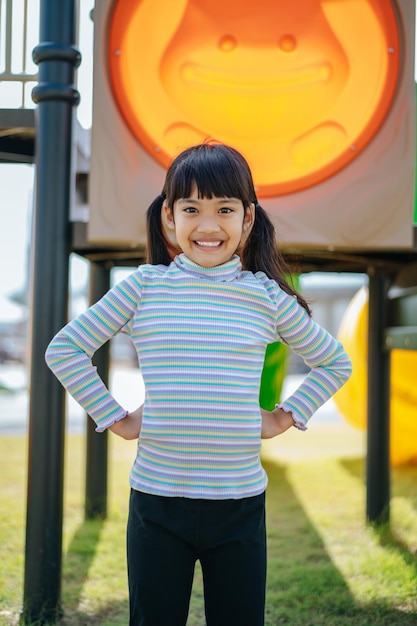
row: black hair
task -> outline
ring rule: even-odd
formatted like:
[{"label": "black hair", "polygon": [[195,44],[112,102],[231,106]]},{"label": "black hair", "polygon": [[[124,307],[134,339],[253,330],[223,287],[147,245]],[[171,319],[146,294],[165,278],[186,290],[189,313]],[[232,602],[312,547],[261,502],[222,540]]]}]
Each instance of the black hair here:
[{"label": "black hair", "polygon": [[161,213],[164,200],[164,196],[161,194],[152,202],[147,211],[146,216],[147,244],[147,262],[150,264],[156,265],[160,264],[168,266],[175,254],[170,255],[169,244],[163,232],[161,218]]},{"label": "black hair", "polygon": [[274,227],[266,212],[258,203],[250,168],[244,157],[232,147],[219,143],[210,142],[198,145],[185,150],[175,158],[168,170],[162,194],[156,198],[147,210],[148,263],[169,265],[176,251],[164,235],[161,220],[163,202],[173,211],[174,204],[178,199],[190,197],[195,185],[200,198],[224,197],[241,199],[245,213],[252,203],[255,207],[253,227],[240,253],[243,269],[254,272],[262,271],[270,278],[276,281],[285,292],[296,297],[299,303],[310,315],[311,311],[306,301],[289,283],[286,278],[291,279],[291,272],[288,265],[278,249]]}]

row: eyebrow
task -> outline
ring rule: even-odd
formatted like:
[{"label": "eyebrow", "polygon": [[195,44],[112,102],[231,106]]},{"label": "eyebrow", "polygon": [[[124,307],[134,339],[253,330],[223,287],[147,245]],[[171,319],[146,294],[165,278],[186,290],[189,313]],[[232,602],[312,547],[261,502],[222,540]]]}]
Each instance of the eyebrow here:
[{"label": "eyebrow", "polygon": [[[212,197],[218,201],[218,204],[223,204],[221,203],[229,202],[233,204],[240,204],[242,200],[235,198],[227,198],[229,197],[220,198]],[[178,204],[193,203],[197,203],[197,204],[203,201],[205,199],[187,198],[177,200]]]}]

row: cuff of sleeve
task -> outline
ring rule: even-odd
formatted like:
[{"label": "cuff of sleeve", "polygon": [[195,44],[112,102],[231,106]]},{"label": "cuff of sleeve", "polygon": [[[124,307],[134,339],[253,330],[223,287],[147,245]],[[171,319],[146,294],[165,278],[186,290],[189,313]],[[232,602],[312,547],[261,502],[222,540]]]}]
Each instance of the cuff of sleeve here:
[{"label": "cuff of sleeve", "polygon": [[124,411],[122,415],[117,415],[102,422],[98,424],[97,425],[95,431],[99,433],[103,432],[116,423],[120,421],[126,417],[128,413],[128,411]]},{"label": "cuff of sleeve", "polygon": [[276,407],[286,412],[286,413],[290,413],[292,418],[294,422],[294,427],[302,431],[306,431],[307,430],[307,426],[303,419],[294,413],[293,409],[287,406],[286,406],[284,402],[283,404],[277,404]]}]

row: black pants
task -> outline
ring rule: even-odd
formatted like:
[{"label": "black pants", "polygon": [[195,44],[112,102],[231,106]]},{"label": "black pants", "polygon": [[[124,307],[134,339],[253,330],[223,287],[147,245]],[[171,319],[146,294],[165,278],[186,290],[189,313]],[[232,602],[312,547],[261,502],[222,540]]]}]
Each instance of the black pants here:
[{"label": "black pants", "polygon": [[200,559],[203,574],[205,607],[207,626],[262,626],[264,621],[266,565],[265,494],[237,500],[209,500],[154,496],[131,490],[127,536],[128,571],[130,603],[130,626],[186,626],[195,564]]}]

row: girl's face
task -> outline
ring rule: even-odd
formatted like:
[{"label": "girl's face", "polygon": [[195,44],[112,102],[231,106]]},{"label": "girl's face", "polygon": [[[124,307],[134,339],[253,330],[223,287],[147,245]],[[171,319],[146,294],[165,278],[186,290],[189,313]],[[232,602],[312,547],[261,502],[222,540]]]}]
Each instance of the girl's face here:
[{"label": "girl's face", "polygon": [[178,199],[174,204],[172,212],[165,204],[163,208],[164,213],[163,220],[165,227],[175,233],[177,242],[182,251],[194,262],[203,267],[214,267],[229,261],[236,252],[242,240],[246,238],[250,231],[253,222],[254,208],[252,204],[245,212],[241,199],[223,197],[199,198],[197,188],[193,187],[190,197]]}]

